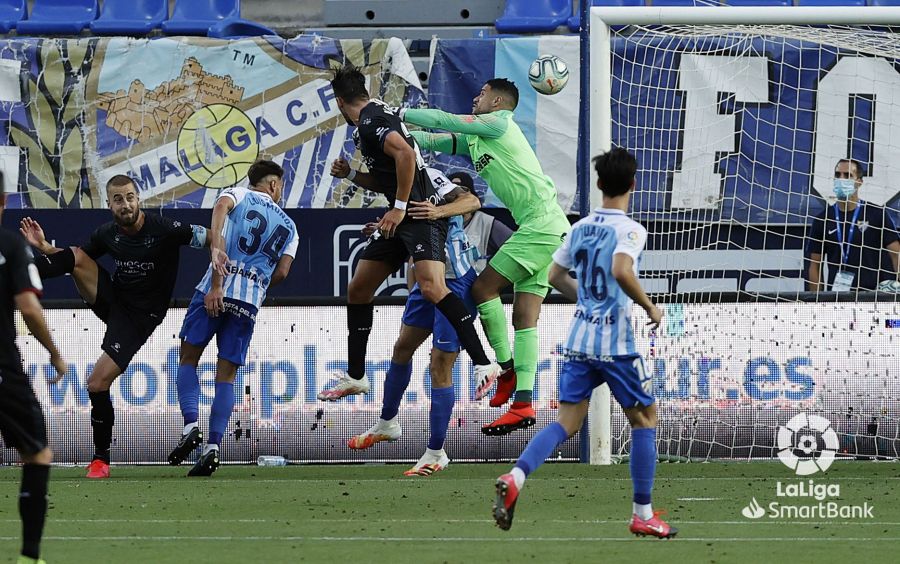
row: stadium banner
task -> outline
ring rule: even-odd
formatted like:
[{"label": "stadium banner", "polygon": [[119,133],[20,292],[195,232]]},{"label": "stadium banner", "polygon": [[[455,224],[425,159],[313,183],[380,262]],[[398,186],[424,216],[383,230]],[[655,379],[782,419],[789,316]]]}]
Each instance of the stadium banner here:
[{"label": "stadium banner", "polygon": [[[728,220],[743,224],[804,224],[821,211],[832,192],[833,167],[837,159],[848,154],[863,163],[868,173],[860,193],[862,199],[889,208],[900,224],[900,189],[889,137],[896,128],[898,106],[891,101],[900,77],[893,61],[803,41],[785,41],[762,38],[662,38],[638,34],[612,39],[612,144],[637,150],[640,167],[633,207],[640,220]],[[574,186],[577,133],[578,37],[550,37],[436,41],[428,94],[429,104],[455,113],[471,112],[471,100],[486,80],[501,75],[516,81],[522,98],[514,118],[532,142],[545,170],[556,182],[562,204],[577,203]],[[560,55],[570,67],[570,83],[559,95],[541,96],[528,87],[527,72],[531,61],[539,52]],[[467,166],[461,158],[439,157],[450,166]],[[689,162],[695,167],[689,175],[678,173]]]},{"label": "stadium banner", "polygon": [[[900,417],[900,376],[895,358],[900,338],[900,303],[791,303],[762,304],[667,304],[664,328],[655,339],[646,334],[644,313],[635,312],[636,348],[645,354],[660,407],[660,452],[666,456],[751,458],[773,456],[775,427],[802,410],[828,416],[851,454],[900,449],[897,424]],[[428,367],[430,341],[413,358],[413,376],[401,408],[402,439],[360,452],[346,448],[348,437],[366,430],[379,416],[384,379],[402,313],[401,306],[378,306],[366,361],[371,393],[331,403],[317,402],[316,393],[327,381],[329,371],[346,368],[345,307],[263,307],[259,313],[247,365],[239,370],[236,383],[237,402],[223,447],[224,460],[248,462],[263,454],[283,455],[294,461],[415,460],[427,441],[430,385]],[[112,460],[119,462],[164,462],[182,427],[175,386],[178,357],[177,335],[186,310],[173,309],[111,390],[117,412]],[[58,384],[47,384],[46,377],[54,372],[43,350],[18,320],[25,367],[44,409],[57,462],[89,462],[92,448],[86,377],[98,355],[104,325],[87,309],[46,311],[50,326],[72,368]],[[459,460],[491,460],[515,458],[534,431],[518,432],[506,437],[485,437],[479,428],[501,412],[473,399],[473,366],[463,352],[452,373],[457,401],[446,444],[450,457]],[[573,305],[548,305],[542,310],[535,395],[539,428],[556,418],[558,377],[564,361],[561,350],[573,311]],[[215,343],[211,343],[198,368],[201,381],[201,423],[205,427],[214,387]],[[613,407],[613,452],[627,450],[628,428],[619,408]],[[578,440],[567,441],[555,457],[578,459]]]},{"label": "stadium banner", "polygon": [[[579,45],[577,36],[542,36],[521,38],[450,40],[436,40],[431,74],[429,80],[428,102],[432,106],[454,113],[471,113],[472,101],[486,81],[495,77],[507,77],[517,85],[520,97],[514,118],[535,151],[545,174],[552,178],[557,188],[559,204],[568,213],[579,214],[577,191],[575,154],[578,140],[579,87]],[[565,89],[553,96],[540,95],[529,86],[528,71],[532,61],[545,52],[557,55],[569,65],[569,82]],[[470,161],[463,157],[441,156],[437,159],[451,169],[461,168],[469,171],[476,180],[478,190],[485,194],[485,204],[489,206],[502,206],[475,172]]]},{"label": "stadium banner", "polygon": [[248,166],[258,158],[270,158],[285,167],[285,207],[292,208],[365,207],[387,204],[381,196],[356,190],[350,183],[331,178],[327,164],[341,154],[351,155],[359,163],[347,124],[339,112],[329,81],[331,69],[348,61],[360,66],[367,78],[370,92],[392,105],[416,105],[425,99],[418,77],[401,39],[378,39],[369,43],[302,35],[289,40],[271,36],[236,40],[177,38],[4,39],[0,45],[0,140],[0,161],[8,188],[19,189],[8,207],[35,208],[74,208],[105,207],[104,183],[114,174],[126,174],[136,179],[144,205],[164,207],[211,207],[220,188],[245,183]]}]

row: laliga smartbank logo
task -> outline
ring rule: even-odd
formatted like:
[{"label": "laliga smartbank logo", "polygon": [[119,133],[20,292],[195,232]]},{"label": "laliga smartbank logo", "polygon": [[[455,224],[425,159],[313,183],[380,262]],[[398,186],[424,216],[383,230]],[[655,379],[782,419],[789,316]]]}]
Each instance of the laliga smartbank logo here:
[{"label": "laliga smartbank logo", "polygon": [[[771,502],[766,506],[761,505],[754,496],[748,505],[741,510],[742,515],[749,519],[759,519],[767,516],[771,519],[873,519],[873,506],[866,502],[862,505],[852,505],[839,502],[841,495],[840,483],[821,483],[809,479],[804,481],[777,481],[775,495],[779,499]],[[839,444],[838,437],[827,418],[800,413],[778,428],[776,439],[779,460],[798,476],[809,476],[820,472],[825,473],[833,463]]]}]

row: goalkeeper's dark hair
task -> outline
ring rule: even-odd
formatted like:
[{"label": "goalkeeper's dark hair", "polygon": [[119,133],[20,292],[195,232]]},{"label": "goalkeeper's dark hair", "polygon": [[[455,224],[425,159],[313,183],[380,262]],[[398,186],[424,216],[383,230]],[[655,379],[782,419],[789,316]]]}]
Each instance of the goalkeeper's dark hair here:
[{"label": "goalkeeper's dark hair", "polygon": [[506,98],[512,104],[513,110],[517,107],[519,99],[519,93],[518,89],[514,83],[506,78],[495,78],[487,81],[486,84],[495,92]]},{"label": "goalkeeper's dark hair", "polygon": [[837,166],[844,162],[850,163],[850,164],[855,166],[857,174],[856,178],[860,179],[866,176],[866,171],[862,163],[856,159],[850,158],[843,158],[839,159],[835,166],[835,171],[837,170]]},{"label": "goalkeeper's dark hair", "polygon": [[274,175],[281,179],[283,178],[284,174],[283,168],[275,162],[268,160],[259,160],[252,164],[248,171],[248,179],[251,186],[255,186],[269,175]]},{"label": "goalkeeper's dark hair", "polygon": [[593,158],[594,167],[598,176],[599,187],[606,197],[617,197],[625,194],[630,190],[634,180],[637,168],[637,162],[634,156],[625,149],[618,147]]},{"label": "goalkeeper's dark hair", "polygon": [[352,103],[359,99],[369,99],[369,94],[365,85],[365,78],[359,68],[350,64],[348,64],[335,71],[331,81],[331,85],[335,95],[340,98],[346,103]]}]

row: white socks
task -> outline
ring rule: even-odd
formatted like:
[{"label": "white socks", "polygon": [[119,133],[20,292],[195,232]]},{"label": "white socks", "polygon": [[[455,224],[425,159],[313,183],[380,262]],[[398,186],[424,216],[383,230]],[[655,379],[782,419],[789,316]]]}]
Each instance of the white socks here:
[{"label": "white socks", "polygon": [[443,450],[444,449],[436,449],[438,450],[426,448],[426,455],[428,455],[436,459],[441,457]]},{"label": "white socks", "polygon": [[219,445],[210,443],[209,443],[204,446],[204,448],[202,454],[205,455],[211,451],[213,450],[218,451],[219,449]]},{"label": "white socks", "polygon": [[517,489],[521,489],[523,487],[526,477],[523,471],[519,467],[514,467],[511,471]]},{"label": "white socks", "polygon": [[641,504],[633,503],[633,513],[643,520],[648,520],[653,517],[652,504]]},{"label": "white socks", "polygon": [[193,428],[198,427],[198,423],[197,422],[193,422],[185,425],[182,434],[183,436],[188,434]]}]

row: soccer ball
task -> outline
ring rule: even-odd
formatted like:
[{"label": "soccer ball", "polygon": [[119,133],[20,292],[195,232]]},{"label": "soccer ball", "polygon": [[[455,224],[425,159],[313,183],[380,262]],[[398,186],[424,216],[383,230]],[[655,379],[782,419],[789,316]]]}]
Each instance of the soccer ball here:
[{"label": "soccer ball", "polygon": [[558,93],[566,86],[569,76],[569,72],[567,64],[561,59],[554,55],[542,55],[534,60],[529,69],[529,81],[531,85],[537,92],[547,95],[552,95]]},{"label": "soccer ball", "polygon": [[877,291],[882,292],[889,293],[900,294],[900,281],[894,280],[884,280],[877,286]]}]

